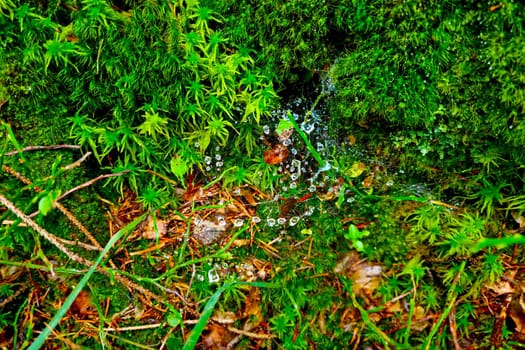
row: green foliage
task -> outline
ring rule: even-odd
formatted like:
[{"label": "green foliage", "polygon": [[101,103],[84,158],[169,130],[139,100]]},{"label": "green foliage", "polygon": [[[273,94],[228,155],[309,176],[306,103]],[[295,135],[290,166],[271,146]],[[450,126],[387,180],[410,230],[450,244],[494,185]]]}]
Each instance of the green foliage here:
[{"label": "green foliage", "polygon": [[501,192],[503,188],[510,186],[508,183],[502,182],[493,185],[483,178],[483,186],[474,194],[469,197],[472,199],[478,199],[477,205],[480,211],[486,213],[489,217],[493,215],[495,211],[497,204],[503,204],[503,196]]},{"label": "green foliage", "polygon": [[356,122],[371,128],[388,129],[391,134],[389,148],[400,156],[401,165],[422,171],[422,166],[437,167],[446,172],[461,172],[478,168],[487,173],[502,173],[513,181],[521,182],[510,169],[523,163],[524,157],[521,146],[525,140],[522,123],[525,101],[523,90],[525,60],[520,53],[524,39],[522,13],[525,9],[522,3],[510,0],[501,2],[493,9],[474,1],[354,1],[348,5],[348,23],[347,40],[352,43],[329,72],[335,84],[335,94],[332,106],[334,125],[348,128]]},{"label": "green foliage", "polygon": [[260,52],[259,59],[275,67],[271,76],[277,80],[283,81],[300,79],[307,80],[308,76],[298,76],[296,71],[307,69],[311,71],[322,68],[326,64],[330,62],[332,56],[337,54],[337,49],[347,41],[342,29],[349,25],[346,21],[351,13],[347,2],[338,0],[323,1],[317,0],[313,1],[309,0],[278,1],[266,0],[256,2],[227,0],[227,1],[208,0],[204,1],[224,16],[225,31],[233,42],[255,48]]},{"label": "green foliage", "polygon": [[365,251],[364,250],[364,243],[360,240],[365,237],[366,237],[371,233],[367,230],[363,230],[361,231],[354,225],[350,225],[348,229],[348,232],[343,236],[347,239],[351,241],[353,247],[359,252]]},{"label": "green foliage", "polygon": [[[57,12],[21,4],[13,21],[1,16],[5,28],[0,35],[16,47],[1,62],[1,69],[10,73],[3,76],[2,85],[7,86],[0,97],[7,102],[0,114],[21,119],[26,110],[32,110],[36,115],[46,111],[49,118],[69,121],[69,135],[75,142],[92,150],[100,163],[108,158],[120,168],[135,167],[129,181],[134,191],[150,181],[143,170],[148,169],[169,176],[169,169],[179,179],[191,170],[193,165],[203,163],[199,153],[203,153],[211,146],[224,146],[240,135],[236,128],[243,130],[243,138],[257,139],[252,133],[258,130],[243,126],[259,122],[268,116],[277,99],[270,80],[256,64],[250,50],[236,47],[218,28],[221,23],[220,16],[207,7],[201,7],[198,2],[153,4],[149,2],[136,3],[129,11],[119,10],[103,0],[89,0],[74,8],[62,7]],[[256,142],[237,142],[236,146],[250,154],[256,149]],[[22,99],[13,87],[24,87],[29,98]],[[172,164],[171,169],[161,164],[170,159],[179,159],[180,164]],[[22,58],[14,54],[16,50],[24,52]],[[51,11],[49,17],[44,17],[46,11]]]}]

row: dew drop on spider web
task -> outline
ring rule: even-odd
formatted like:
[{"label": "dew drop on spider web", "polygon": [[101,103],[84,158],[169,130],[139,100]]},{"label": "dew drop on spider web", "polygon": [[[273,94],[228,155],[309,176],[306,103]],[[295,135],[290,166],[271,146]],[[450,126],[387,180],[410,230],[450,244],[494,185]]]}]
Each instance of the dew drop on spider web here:
[{"label": "dew drop on spider web", "polygon": [[291,226],[294,226],[299,222],[300,218],[296,216],[295,216],[291,218],[289,222],[290,227]]},{"label": "dew drop on spider web", "polygon": [[216,269],[212,269],[208,271],[208,279],[209,283],[214,283],[219,282],[220,278],[220,277]]}]

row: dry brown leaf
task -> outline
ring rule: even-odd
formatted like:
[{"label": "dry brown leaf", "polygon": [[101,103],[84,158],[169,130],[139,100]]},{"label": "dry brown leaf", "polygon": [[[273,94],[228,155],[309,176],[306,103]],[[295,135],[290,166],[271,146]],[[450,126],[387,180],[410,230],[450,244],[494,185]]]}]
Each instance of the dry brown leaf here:
[{"label": "dry brown leaf", "polygon": [[422,331],[423,330],[430,325],[430,324],[429,320],[427,320],[419,322],[414,322],[422,319],[426,316],[424,307],[418,305],[418,306],[415,307],[413,317],[412,319],[413,321],[411,325],[411,329],[418,331]]},{"label": "dry brown leaf", "polygon": [[511,214],[515,221],[515,222],[519,224],[519,228],[521,229],[525,227],[525,218],[517,211],[512,211]]},{"label": "dry brown leaf", "polygon": [[359,261],[359,255],[355,252],[350,252],[343,257],[337,264],[335,268],[336,273],[344,274],[353,281],[352,288],[353,293],[357,296],[371,297],[375,289],[379,287],[381,281],[380,279],[383,269],[381,265],[377,264],[371,264],[363,261]]},{"label": "dry brown leaf", "polygon": [[210,220],[194,217],[194,223],[192,233],[192,237],[197,240],[200,244],[205,245],[210,245],[215,243],[219,241],[227,230],[227,226],[225,222],[220,222],[218,223]]},{"label": "dry brown leaf", "polygon": [[289,151],[287,147],[282,144],[278,143],[278,144],[273,145],[271,149],[269,150],[265,150],[264,153],[264,160],[267,164],[274,165],[279,164],[283,162],[287,159],[289,155]]},{"label": "dry brown leaf", "polygon": [[228,328],[216,323],[212,323],[207,326],[206,333],[202,337],[201,343],[206,349],[215,350],[223,350],[227,349],[228,342],[232,339],[232,334],[226,329]]},{"label": "dry brown leaf", "polygon": [[366,263],[361,263],[356,266],[353,272],[350,276],[353,282],[352,287],[353,292],[357,296],[371,296],[374,290],[379,287],[380,283],[380,277],[382,273],[382,267],[379,265],[374,265]]},{"label": "dry brown leaf", "polygon": [[149,215],[147,218],[146,223],[142,231],[142,237],[145,239],[155,239],[163,237],[167,234],[168,225],[167,221],[158,218],[154,219],[152,215]]},{"label": "dry brown leaf", "polygon": [[94,306],[91,299],[90,294],[90,293],[84,290],[82,290],[75,299],[72,305],[71,306],[71,311],[76,314],[83,317],[90,313],[90,312]]},{"label": "dry brown leaf", "polygon": [[495,284],[486,287],[491,290],[499,296],[500,295],[509,294],[514,293],[515,289],[509,282],[505,280],[501,280],[501,281]]},{"label": "dry brown leaf", "polygon": [[493,291],[498,296],[506,294],[515,293],[516,289],[514,285],[509,282],[514,280],[516,273],[516,271],[507,271],[503,276],[500,281],[494,284],[486,286],[488,289]]},{"label": "dry brown leaf", "polygon": [[520,295],[515,295],[512,301],[510,306],[508,315],[513,321],[515,325],[515,331],[520,333],[525,334],[525,293],[518,294]]},{"label": "dry brown leaf", "polygon": [[249,318],[249,322],[256,326],[262,319],[261,308],[261,297],[259,289],[255,287],[251,287],[246,298],[244,311],[243,316]]}]

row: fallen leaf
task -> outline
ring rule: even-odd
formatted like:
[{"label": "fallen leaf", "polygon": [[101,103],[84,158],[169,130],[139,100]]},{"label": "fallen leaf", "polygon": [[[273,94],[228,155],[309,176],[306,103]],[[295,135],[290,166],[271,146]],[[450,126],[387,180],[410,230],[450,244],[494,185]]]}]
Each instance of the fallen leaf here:
[{"label": "fallen leaf", "polygon": [[349,168],[345,171],[345,175],[346,175],[352,178],[355,178],[361,175],[366,169],[366,164],[362,162],[354,162],[350,168]]},{"label": "fallen leaf", "polygon": [[282,144],[278,143],[278,144],[273,145],[271,149],[269,150],[265,150],[264,153],[264,160],[267,164],[274,165],[279,164],[283,162],[287,159],[289,155],[289,151],[287,147]]},{"label": "fallen leaf", "polygon": [[194,223],[192,233],[192,237],[197,240],[200,244],[205,245],[210,245],[215,243],[220,240],[227,229],[227,226],[225,222],[219,222],[219,223],[209,220],[197,217],[194,219]]},{"label": "fallen leaf", "polygon": [[372,295],[374,290],[378,288],[380,284],[380,277],[382,273],[383,269],[380,265],[373,265],[366,263],[361,263],[354,268],[353,272],[350,276],[353,282],[352,287],[353,293],[357,296],[364,296],[368,297]]},{"label": "fallen leaf", "polygon": [[508,315],[513,321],[515,325],[515,331],[520,333],[525,334],[525,296],[524,292],[519,294],[515,295],[512,301],[510,306]]},{"label": "fallen leaf", "polygon": [[91,299],[89,292],[82,290],[75,299],[72,305],[71,306],[71,311],[76,314],[83,317],[90,313],[91,310],[94,306]]},{"label": "fallen leaf", "polygon": [[380,284],[380,279],[383,269],[381,265],[368,263],[364,261],[360,261],[358,253],[353,251],[343,256],[336,265],[335,272],[345,275],[352,280],[352,291],[356,296],[371,297],[374,290],[378,288]]},{"label": "fallen leaf", "polygon": [[502,277],[499,282],[487,286],[487,289],[492,290],[498,296],[502,295],[507,294],[515,293],[516,289],[516,288],[509,282],[514,280],[516,273],[516,271],[509,271],[511,272],[506,272]]},{"label": "fallen leaf", "polygon": [[417,331],[421,331],[423,330],[430,325],[430,324],[429,320],[422,321],[418,322],[414,322],[422,319],[426,316],[425,311],[425,309],[421,306],[419,305],[414,308],[414,312],[412,320],[411,329],[413,329]]},{"label": "fallen leaf", "polygon": [[216,323],[212,323],[207,326],[206,333],[202,337],[201,343],[206,349],[215,350],[223,350],[227,349],[227,344],[232,338],[231,333],[226,329],[228,328]]},{"label": "fallen leaf", "polygon": [[261,307],[261,297],[259,289],[255,287],[251,287],[245,300],[244,317],[248,317],[251,324],[254,325],[252,328],[256,326],[262,320]]},{"label": "fallen leaf", "polygon": [[142,231],[142,237],[145,239],[155,239],[163,237],[167,234],[168,225],[166,221],[158,218],[154,219],[152,215],[148,215],[146,223]]}]

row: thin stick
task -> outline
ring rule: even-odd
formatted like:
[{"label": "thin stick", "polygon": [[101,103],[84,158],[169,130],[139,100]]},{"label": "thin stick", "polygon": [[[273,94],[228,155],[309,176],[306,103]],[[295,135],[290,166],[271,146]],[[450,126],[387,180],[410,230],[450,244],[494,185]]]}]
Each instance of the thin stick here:
[{"label": "thin stick", "polygon": [[62,168],[63,171],[67,171],[77,167],[81,165],[92,153],[90,152],[85,153],[81,158],[74,162]]},{"label": "thin stick", "polygon": [[[96,248],[96,250],[102,251],[102,247],[94,237],[80,221],[60,203],[56,202],[56,207],[83,233],[86,235],[91,242]],[[11,168],[6,165],[3,165],[2,169],[21,181],[27,185],[32,185],[32,182],[27,178],[15,170]],[[37,186],[33,188],[38,192],[42,192],[43,190]],[[29,215],[29,218],[36,216],[38,212]],[[63,243],[70,244],[63,241],[61,242]],[[78,245],[81,246],[80,242]]]},{"label": "thin stick", "polygon": [[[26,224],[55,246],[72,260],[88,267],[90,267],[94,264],[92,262],[72,252],[61,243],[59,241],[56,236],[41,227],[25,214],[19,210],[16,206],[0,194],[0,202],[12,212]],[[131,290],[137,290],[147,297],[158,301],[164,304],[165,299],[155,294],[143,287],[129,280],[125,277],[121,275],[120,271],[113,271],[113,274],[99,266],[98,265],[96,270],[110,277],[113,277]]]},{"label": "thin stick", "polygon": [[129,170],[124,171],[112,174],[107,174],[101,175],[84,183],[69,190],[56,199],[59,201],[68,196],[72,193],[78,190],[89,186],[96,182],[107,178],[119,176],[129,172]]},{"label": "thin stick", "polygon": [[449,322],[449,326],[452,337],[454,348],[456,350],[461,350],[461,346],[459,344],[458,340],[456,323],[455,312],[455,305],[449,314],[448,318]]},{"label": "thin stick", "polygon": [[229,326],[227,328],[230,332],[234,333],[248,337],[258,339],[270,339],[274,337],[273,335],[267,334],[260,334],[239,329]]},{"label": "thin stick", "polygon": [[80,149],[81,147],[77,145],[71,145],[64,144],[60,145],[42,146],[30,146],[26,147],[19,151],[18,150],[5,153],[4,155],[7,156],[11,156],[20,153],[28,151],[50,150],[63,149]]},{"label": "thin stick", "polygon": [[72,260],[87,266],[92,266],[92,262],[70,251],[63,244],[58,241],[57,237],[50,233],[46,230],[37,224],[28,216],[22,212],[12,203],[8,200],[4,196],[0,194],[0,202],[12,212],[26,224],[54,245],[61,251],[65,254]]}]

